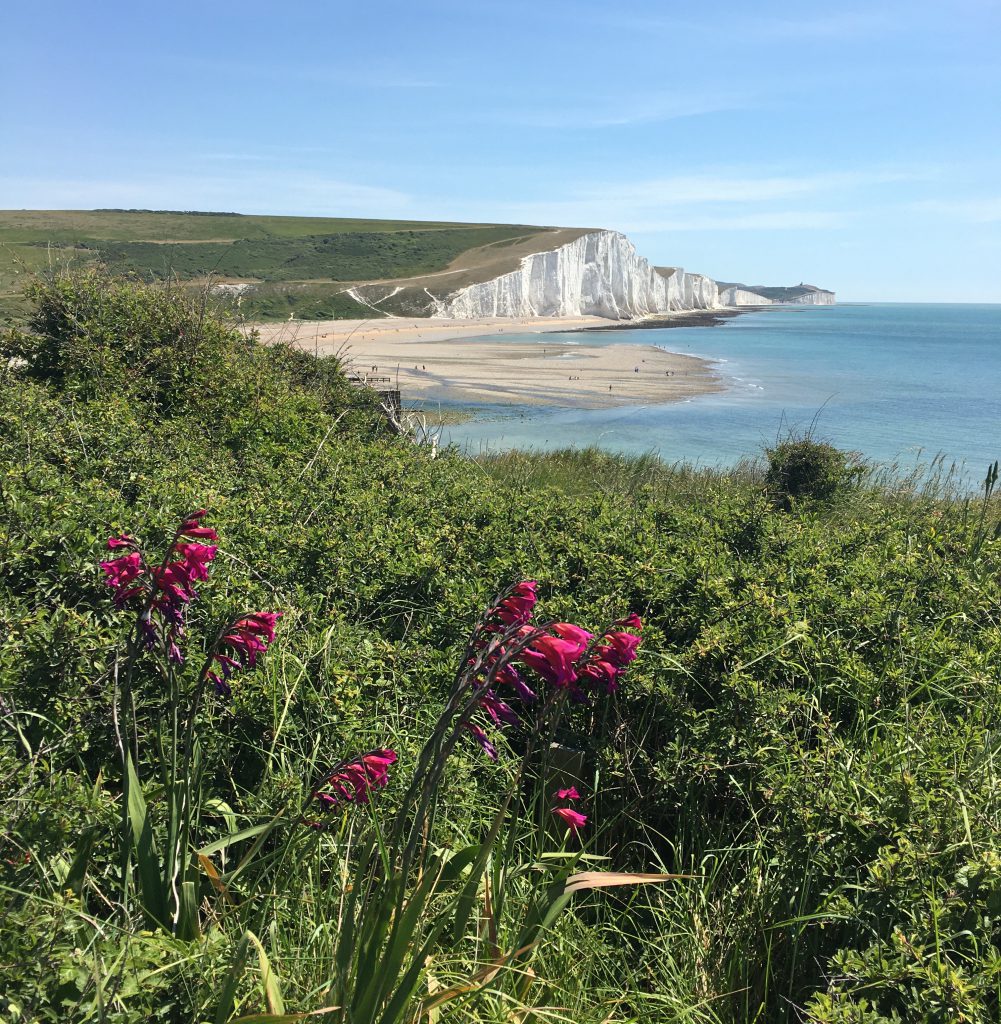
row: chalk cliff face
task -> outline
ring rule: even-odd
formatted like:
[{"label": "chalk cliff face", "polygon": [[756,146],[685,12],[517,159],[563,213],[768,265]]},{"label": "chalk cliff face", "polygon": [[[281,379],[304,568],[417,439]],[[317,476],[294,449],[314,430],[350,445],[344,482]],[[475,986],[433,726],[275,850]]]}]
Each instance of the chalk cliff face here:
[{"label": "chalk cliff face", "polygon": [[754,292],[734,286],[720,290],[720,301],[725,306],[744,306],[767,305],[773,304],[773,300]]},{"label": "chalk cliff face", "polygon": [[814,290],[792,298],[787,301],[797,304],[828,305],[835,305],[835,293],[826,290],[818,289]]},{"label": "chalk cliff face", "polygon": [[749,286],[738,284],[720,284],[720,301],[727,306],[752,306],[778,304],[835,305],[835,293],[812,285],[802,284],[794,286]]},{"label": "chalk cliff face", "polygon": [[674,310],[718,308],[721,304],[716,283],[706,276],[685,273],[681,268],[659,272],[640,256],[631,242],[620,232],[603,230],[586,233],[574,241],[545,252],[524,256],[518,269],[485,282],[470,285],[435,301],[433,315],[462,319],[483,317],[596,315],[621,321]]}]

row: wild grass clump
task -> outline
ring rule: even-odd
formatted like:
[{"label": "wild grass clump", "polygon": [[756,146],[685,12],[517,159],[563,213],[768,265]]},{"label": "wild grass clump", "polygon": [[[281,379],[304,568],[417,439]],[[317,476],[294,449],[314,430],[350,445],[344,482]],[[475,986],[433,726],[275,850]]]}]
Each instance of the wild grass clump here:
[{"label": "wild grass clump", "polygon": [[[826,499],[798,497],[779,508],[754,472],[711,473],[589,452],[467,460],[448,450],[436,457],[387,433],[375,407],[346,382],[336,362],[259,345],[182,300],[139,285],[83,277],[42,286],[32,335],[0,374],[0,801],[0,1017],[36,1021],[290,1020],[336,1004],[350,1020],[648,1022],[996,1022],[1001,1011],[998,738],[1001,733],[1001,542],[993,466],[977,499],[934,488],[867,477]],[[608,667],[625,608],[643,618],[643,645],[617,692],[587,669],[575,623],[598,625],[586,646]],[[537,635],[509,636],[496,586],[517,579],[547,612]],[[570,874],[606,872],[688,875],[667,885],[581,888],[558,915]],[[178,389],[191,337],[207,347]],[[536,701],[504,680],[513,667]]]}]

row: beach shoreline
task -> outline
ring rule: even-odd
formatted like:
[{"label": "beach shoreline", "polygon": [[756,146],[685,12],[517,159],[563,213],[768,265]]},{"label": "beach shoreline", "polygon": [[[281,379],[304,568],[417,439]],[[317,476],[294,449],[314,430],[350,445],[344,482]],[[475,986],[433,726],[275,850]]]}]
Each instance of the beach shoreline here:
[{"label": "beach shoreline", "polygon": [[[472,406],[479,404],[591,409],[670,403],[726,389],[711,361],[642,344],[601,345],[582,341],[531,344],[505,339],[504,335],[581,333],[622,329],[622,322],[583,315],[579,317],[483,318],[459,321],[436,318],[312,321],[252,325],[265,344],[286,343],[321,356],[337,355],[347,371],[378,388],[399,390],[405,402],[439,401]],[[664,326],[659,320],[629,322],[632,330]],[[678,314],[679,326],[699,326],[686,314]],[[721,311],[694,311],[703,314]]]}]

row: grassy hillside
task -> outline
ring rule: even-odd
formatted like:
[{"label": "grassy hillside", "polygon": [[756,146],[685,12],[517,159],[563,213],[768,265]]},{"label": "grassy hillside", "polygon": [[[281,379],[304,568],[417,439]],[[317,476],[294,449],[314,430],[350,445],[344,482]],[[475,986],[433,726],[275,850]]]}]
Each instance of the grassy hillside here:
[{"label": "grassy hillside", "polygon": [[[0,821],[0,1018],[22,1021],[291,1021],[313,1011],[338,1024],[411,1024],[564,1020],[582,1024],[800,1024],[991,1024],[1001,1013],[1001,789],[998,785],[1001,511],[990,492],[978,503],[876,483],[824,445],[788,445],[730,475],[584,452],[476,460],[429,452],[389,434],[369,395],[349,386],[335,361],[248,343],[177,293],[86,275],[34,290],[31,330],[3,336],[0,378]],[[469,729],[433,764],[420,759],[461,680],[497,631],[466,647],[469,629],[502,586],[537,579],[539,624],[552,620],[598,630],[632,610],[642,616],[642,643],[618,690],[565,703],[562,719],[544,718],[567,691],[543,689],[544,701],[507,697],[518,724],[502,730],[481,716],[498,760],[488,758]],[[218,546],[176,635],[185,663],[144,630],[153,607],[114,596],[98,563],[141,546],[155,567],[181,521],[195,510]],[[203,662],[251,609],[282,613],[273,643],[227,680],[231,695],[202,690]],[[398,757],[371,803],[342,802],[325,814],[312,793],[354,756],[390,747]],[[655,884],[586,888],[563,898],[570,871],[681,873]],[[552,758],[572,768],[580,796],[557,798]],[[553,825],[560,798],[587,814],[579,833]],[[416,823],[411,846],[394,845],[399,823]],[[475,710],[483,689],[462,690]]]},{"label": "grassy hillside", "polygon": [[132,274],[143,280],[173,278],[196,286],[212,281],[242,282],[251,286],[242,293],[241,312],[250,318],[287,319],[290,311],[303,320],[331,316],[370,316],[373,311],[344,293],[348,284],[416,277],[416,293],[424,299],[424,276],[448,271],[468,273],[483,264],[482,275],[491,276],[497,263],[495,246],[520,245],[519,252],[549,246],[547,229],[522,225],[467,224],[322,218],[263,217],[216,213],[129,211],[0,211],[0,305],[9,314],[24,307],[17,297],[25,277],[58,265],[103,263],[116,272]]}]

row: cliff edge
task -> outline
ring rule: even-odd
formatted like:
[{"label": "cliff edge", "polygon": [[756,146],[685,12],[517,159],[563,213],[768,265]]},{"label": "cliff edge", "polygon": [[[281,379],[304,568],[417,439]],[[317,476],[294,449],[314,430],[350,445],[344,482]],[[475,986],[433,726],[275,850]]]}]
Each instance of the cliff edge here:
[{"label": "cliff edge", "polygon": [[524,256],[516,270],[463,288],[434,300],[433,315],[459,319],[504,316],[568,316],[595,315],[617,320],[627,320],[678,310],[719,308],[721,304],[718,288],[714,280],[676,268],[654,269],[623,233],[598,229],[550,250]]}]

